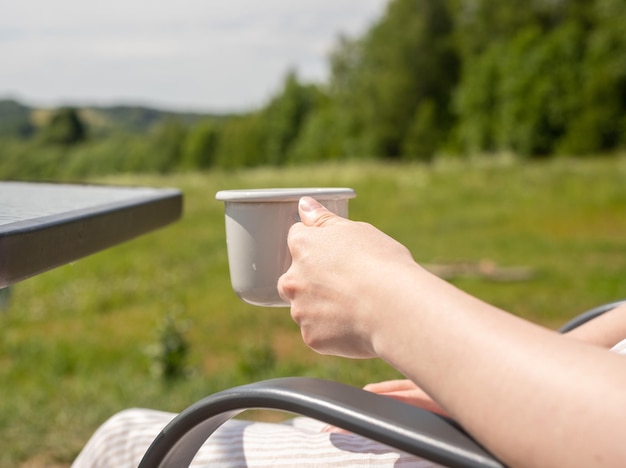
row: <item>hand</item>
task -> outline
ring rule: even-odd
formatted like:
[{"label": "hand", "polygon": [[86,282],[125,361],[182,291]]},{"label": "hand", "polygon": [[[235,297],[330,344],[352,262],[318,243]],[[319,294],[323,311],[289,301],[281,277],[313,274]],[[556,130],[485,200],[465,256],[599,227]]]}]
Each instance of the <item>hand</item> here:
[{"label": "hand", "polygon": [[299,211],[302,222],[292,226],[288,238],[288,243],[293,260],[290,269],[279,279],[278,290],[282,298],[291,304],[291,314],[300,327],[303,338],[306,344],[320,353],[359,358],[375,357],[374,335],[384,321],[394,320],[385,314],[386,306],[400,296],[396,282],[404,267],[409,265],[414,268],[415,263],[406,248],[369,224],[351,221],[333,214],[312,198],[304,197],[300,200]]},{"label": "hand", "polygon": [[[364,390],[389,397],[413,406],[416,406],[421,408],[444,416],[448,416],[445,410],[435,402],[422,390],[410,380],[405,379],[403,380],[392,380],[369,384],[364,387]],[[332,425],[326,425],[321,432],[344,433],[350,433],[345,430]]]},{"label": "hand", "polygon": [[409,379],[393,380],[369,384],[364,387],[365,390],[378,394],[390,397],[403,402],[444,416],[448,416],[447,412],[419,387]]}]

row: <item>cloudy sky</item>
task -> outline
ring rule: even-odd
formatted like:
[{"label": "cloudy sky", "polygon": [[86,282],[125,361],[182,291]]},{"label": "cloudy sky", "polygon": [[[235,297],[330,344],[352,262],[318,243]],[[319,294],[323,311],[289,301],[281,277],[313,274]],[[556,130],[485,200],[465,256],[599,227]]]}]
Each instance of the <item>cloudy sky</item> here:
[{"label": "cloudy sky", "polygon": [[0,98],[11,97],[32,105],[87,104],[144,104],[173,109],[209,111],[244,110],[264,104],[278,88],[287,70],[294,67],[302,80],[322,82],[327,76],[327,56],[339,33],[357,37],[383,13],[387,0],[109,0],[20,0],[3,4],[0,16]]}]

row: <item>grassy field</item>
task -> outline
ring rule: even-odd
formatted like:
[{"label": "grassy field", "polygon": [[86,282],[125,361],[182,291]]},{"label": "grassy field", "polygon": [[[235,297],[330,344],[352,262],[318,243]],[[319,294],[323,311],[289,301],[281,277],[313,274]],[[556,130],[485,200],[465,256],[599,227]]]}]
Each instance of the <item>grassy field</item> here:
[{"label": "grassy field", "polygon": [[[286,309],[263,309],[241,303],[230,290],[223,224],[223,206],[213,199],[219,189],[280,186],[350,186],[359,194],[351,203],[351,218],[369,221],[407,245],[419,262],[452,274],[451,281],[466,290],[519,315],[555,328],[573,315],[595,305],[626,296],[626,157],[585,160],[558,159],[542,162],[520,162],[510,159],[438,162],[432,166],[367,163],[295,168],[182,174],[164,177],[150,176],[102,178],[98,182],[179,187],[185,192],[185,214],[181,221],[159,231],[13,286],[8,304],[0,310],[0,466],[48,466],[68,464],[99,423],[118,410],[136,405],[177,411],[209,393],[233,385],[280,375],[318,376],[360,385],[375,380],[398,376],[380,361],[353,361],[316,355],[301,343],[298,330]],[[167,344],[160,334],[169,320],[174,322],[189,350],[182,378],[166,380],[158,373],[159,355]],[[530,275],[517,279],[498,274],[500,268],[521,268]]]}]

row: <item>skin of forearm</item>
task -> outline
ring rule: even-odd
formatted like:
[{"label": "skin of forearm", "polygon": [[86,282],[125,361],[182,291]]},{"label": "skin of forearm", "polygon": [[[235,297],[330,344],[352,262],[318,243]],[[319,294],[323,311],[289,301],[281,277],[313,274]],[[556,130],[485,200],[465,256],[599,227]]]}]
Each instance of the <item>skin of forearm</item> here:
[{"label": "skin of forearm", "polygon": [[626,401],[626,362],[623,357],[531,324],[474,298],[416,266],[396,277],[393,287],[378,293],[379,304],[386,310],[386,320],[380,320],[373,344],[378,355],[418,384],[475,437],[496,455],[511,466],[570,466],[623,465],[626,455],[620,436],[626,431],[625,413]]}]

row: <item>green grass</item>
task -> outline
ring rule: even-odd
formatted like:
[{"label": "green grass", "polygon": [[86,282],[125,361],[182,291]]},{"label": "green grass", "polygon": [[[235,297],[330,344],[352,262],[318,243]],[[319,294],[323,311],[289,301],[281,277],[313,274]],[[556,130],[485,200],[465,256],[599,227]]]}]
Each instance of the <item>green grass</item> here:
[{"label": "green grass", "polygon": [[[280,375],[307,375],[335,379],[357,385],[398,375],[380,361],[353,361],[316,355],[301,343],[299,332],[286,309],[262,309],[239,302],[230,289],[224,235],[222,205],[214,200],[215,191],[227,188],[283,186],[351,186],[359,196],[351,202],[351,218],[369,221],[407,245],[418,261],[426,264],[491,261],[503,266],[525,266],[535,273],[530,281],[494,282],[477,276],[452,280],[460,287],[512,312],[553,328],[585,309],[626,295],[626,158],[619,157],[582,160],[560,159],[542,162],[521,162],[511,159],[438,162],[432,166],[383,164],[371,162],[296,168],[182,174],[164,177],[132,176],[100,179],[96,182],[180,187],[185,193],[184,219],[164,229],[13,286],[10,306],[0,312],[0,435],[4,448],[0,453],[0,466],[16,466],[34,459],[48,465],[69,463],[94,429],[111,414],[126,407],[143,406],[176,411],[211,392],[240,383]],[[158,333],[167,315],[188,324],[184,337],[189,346],[188,377],[167,382],[154,373],[153,349],[161,344]]]}]

